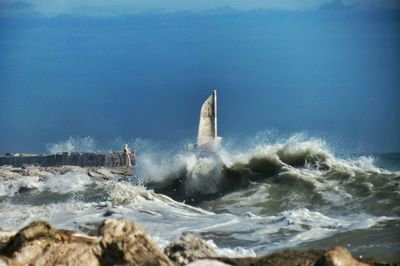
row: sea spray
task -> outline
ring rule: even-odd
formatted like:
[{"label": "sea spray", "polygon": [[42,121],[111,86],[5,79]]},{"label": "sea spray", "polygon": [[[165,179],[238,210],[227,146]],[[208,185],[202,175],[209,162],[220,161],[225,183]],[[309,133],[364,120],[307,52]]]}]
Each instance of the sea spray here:
[{"label": "sea spray", "polygon": [[[357,156],[337,156],[325,141],[313,138],[306,138],[296,135],[287,139],[274,142],[262,143],[236,151],[231,146],[211,156],[202,156],[185,151],[163,152],[152,149],[143,149],[138,159],[134,182],[124,182],[97,180],[76,169],[63,175],[27,176],[2,180],[0,188],[0,228],[16,230],[34,220],[45,219],[58,228],[89,232],[106,217],[132,219],[142,224],[163,247],[184,232],[195,232],[215,244],[222,253],[234,256],[243,255],[261,255],[286,247],[319,247],[324,238],[330,243],[341,244],[353,243],[349,248],[356,252],[383,240],[386,244],[374,247],[384,253],[396,254],[398,228],[400,212],[398,204],[400,200],[399,190],[400,178],[399,172],[378,168],[375,155]],[[353,234],[361,234],[368,238],[361,243],[354,243]],[[386,238],[389,231],[395,238]]]}]

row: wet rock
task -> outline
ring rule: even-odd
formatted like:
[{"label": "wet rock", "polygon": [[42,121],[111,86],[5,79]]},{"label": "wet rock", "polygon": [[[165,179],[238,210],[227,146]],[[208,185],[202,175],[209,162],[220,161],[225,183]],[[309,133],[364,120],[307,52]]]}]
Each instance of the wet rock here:
[{"label": "wet rock", "polygon": [[98,251],[99,247],[97,239],[84,236],[74,235],[70,232],[62,232],[54,229],[46,222],[38,221],[40,222],[34,222],[29,225],[10,238],[5,247],[0,250],[0,254],[7,256],[4,261],[10,265],[99,265],[99,262],[94,251]]},{"label": "wet rock", "polygon": [[15,253],[12,260],[11,265],[82,265],[100,265],[99,261],[91,246],[85,243],[63,243],[61,242],[51,243],[45,240],[36,240],[28,245],[24,246],[21,250]]},{"label": "wet rock", "polygon": [[25,245],[31,241],[38,240],[44,240],[41,242],[51,243],[49,242],[60,241],[62,240],[62,236],[46,222],[38,221],[39,222],[34,222],[19,231],[15,236],[10,239],[2,251],[5,255],[11,256],[15,252],[19,250]]},{"label": "wet rock", "polygon": [[338,247],[328,251],[318,250],[298,251],[290,250],[286,250],[274,253],[266,256],[253,258],[226,258],[228,257],[213,258],[230,265],[241,266],[260,266],[264,265],[289,266],[357,266],[380,265],[371,261],[368,264],[358,261],[352,257],[351,253],[342,247]]},{"label": "wet rock", "polygon": [[63,175],[67,173],[82,173],[86,174],[95,180],[129,180],[132,175],[132,170],[125,167],[84,167],[68,165],[43,167],[41,166],[30,165],[17,167],[7,165],[3,166],[0,166],[0,180],[7,180],[11,179],[20,178],[23,176],[34,176],[43,179],[50,176],[57,175]]},{"label": "wet rock", "polygon": [[167,256],[177,265],[186,265],[191,262],[198,260],[202,258],[216,257],[217,253],[213,249],[212,247],[203,240],[194,234],[188,233],[184,234],[176,241],[167,246],[164,251]]},{"label": "wet rock", "polygon": [[31,176],[45,177],[50,175],[50,173],[46,171],[42,168],[38,167],[30,166],[24,170],[26,170],[24,174],[24,175]]},{"label": "wet rock", "polygon": [[116,212],[109,210],[107,210],[103,215],[103,217],[107,217],[111,216]]},{"label": "wet rock", "polygon": [[0,266],[7,266],[11,263],[9,263],[9,259],[5,257],[1,256],[0,257]]},{"label": "wet rock", "polygon": [[218,260],[225,263],[230,265],[241,266],[262,266],[266,265],[271,266],[313,266],[324,253],[323,251],[315,250],[311,250],[303,252],[290,250],[285,250],[283,251],[274,253],[270,255],[255,258],[251,257],[245,258],[232,258],[222,257],[218,258]]},{"label": "wet rock", "polygon": [[93,177],[91,178],[102,179],[105,177],[103,174],[101,174],[94,170],[88,170],[88,173],[87,171],[88,176]]},{"label": "wet rock", "polygon": [[187,265],[188,266],[231,266],[228,264],[226,264],[217,260],[205,259],[203,260],[198,260]]},{"label": "wet rock", "polygon": [[99,261],[97,257],[93,251],[93,248],[89,245],[81,243],[69,243],[67,244],[55,244],[50,247],[43,256],[42,256],[37,260],[37,264],[48,265],[100,265]]},{"label": "wet rock", "polygon": [[137,224],[131,221],[123,220],[107,219],[99,226],[99,235],[101,238],[100,244],[102,252],[100,259],[102,265],[114,265],[118,264],[133,265],[173,265],[166,255],[160,251],[156,243],[151,240],[146,232]]},{"label": "wet rock", "polygon": [[0,179],[4,179],[5,180],[13,178],[20,176],[21,175],[17,172],[14,172],[12,167],[10,166],[0,166]]},{"label": "wet rock", "polygon": [[316,266],[367,266],[370,264],[367,264],[360,262],[353,258],[353,257],[350,252],[346,249],[342,247],[334,247],[336,248],[326,251],[316,264]]},{"label": "wet rock", "polygon": [[85,171],[81,168],[76,166],[60,166],[58,167],[45,167],[45,171],[53,175],[61,175],[65,174],[69,172],[83,172]]},{"label": "wet rock", "polygon": [[0,231],[0,250],[1,250],[5,247],[7,243],[11,238],[12,237],[15,235],[15,232],[1,232],[1,228]]}]

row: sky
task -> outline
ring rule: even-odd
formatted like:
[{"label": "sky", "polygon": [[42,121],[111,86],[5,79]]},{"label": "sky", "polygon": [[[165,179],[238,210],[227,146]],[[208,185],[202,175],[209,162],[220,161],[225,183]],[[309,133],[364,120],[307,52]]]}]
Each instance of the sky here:
[{"label": "sky", "polygon": [[377,0],[239,1],[209,0],[159,1],[40,0],[16,1],[2,0],[0,6],[0,152],[44,152],[47,144],[67,139],[71,136],[91,137],[104,146],[117,138],[128,140],[140,138],[173,143],[196,137],[200,106],[213,89],[217,89],[219,97],[219,134],[226,139],[250,138],[260,132],[273,129],[284,135],[303,132],[349,148],[349,152],[400,152],[400,1]]},{"label": "sky", "polygon": [[111,1],[99,0],[30,0],[20,1],[2,0],[4,9],[11,9],[10,12],[16,12],[18,8],[26,11],[29,9],[43,15],[57,15],[61,14],[80,15],[111,15],[155,11],[167,12],[184,11],[189,11],[196,12],[214,9],[225,8],[230,8],[245,11],[259,9],[286,10],[309,10],[318,9],[324,5],[335,7],[347,6],[348,7],[355,7],[360,9],[381,8],[395,8],[400,6],[399,0],[295,0],[201,0],[154,0],[150,1],[146,0],[115,0]]}]

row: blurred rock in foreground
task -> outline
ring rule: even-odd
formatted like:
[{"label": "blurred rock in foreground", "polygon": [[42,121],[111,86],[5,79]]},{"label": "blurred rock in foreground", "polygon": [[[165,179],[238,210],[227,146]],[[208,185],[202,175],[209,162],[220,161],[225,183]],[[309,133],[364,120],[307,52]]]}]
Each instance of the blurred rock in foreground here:
[{"label": "blurred rock in foreground", "polygon": [[390,265],[368,261],[357,261],[345,248],[339,247],[326,251],[319,250],[301,251],[288,250],[277,252],[267,256],[252,258],[237,258],[219,257],[215,250],[203,240],[192,234],[183,234],[181,238],[167,246],[164,253],[142,228],[135,222],[124,220],[106,219],[98,228],[97,236],[93,237],[82,235],[69,231],[56,230],[46,222],[40,221],[32,223],[15,234],[0,232],[0,265],[77,265],[136,265],[140,266],[149,265],[171,266],[175,265],[212,266],[235,265],[239,266],[252,265],[282,265],[289,266],[293,265],[340,266]]},{"label": "blurred rock in foreground", "polygon": [[214,257],[218,256],[211,246],[209,245],[202,239],[193,234],[184,233],[178,240],[172,243],[165,248],[165,252],[168,257],[173,261],[175,265],[186,265],[191,262],[198,260],[202,258],[210,257]]}]

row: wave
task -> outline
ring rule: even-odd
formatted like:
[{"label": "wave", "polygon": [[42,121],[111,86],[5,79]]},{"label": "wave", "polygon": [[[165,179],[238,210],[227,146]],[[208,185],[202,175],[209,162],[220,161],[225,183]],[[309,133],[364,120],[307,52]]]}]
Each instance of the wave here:
[{"label": "wave", "polygon": [[[301,201],[283,210],[277,209],[272,213],[266,213],[258,209],[265,199],[268,205],[273,205],[276,198],[270,198],[272,192],[267,190],[273,185],[266,183],[253,183],[248,187],[256,191],[237,190],[214,201],[214,206],[210,209],[206,206],[193,206],[186,203],[177,201],[165,195],[157,193],[143,185],[135,185],[129,182],[102,181],[94,180],[84,173],[78,171],[59,176],[39,177],[26,177],[19,179],[7,180],[8,185],[2,187],[3,195],[0,202],[0,228],[8,230],[17,230],[34,220],[46,220],[58,228],[74,230],[90,234],[105,217],[124,218],[138,221],[162,247],[174,240],[184,232],[198,233],[216,247],[219,254],[231,256],[254,256],[282,248],[295,246],[306,241],[314,241],[341,232],[374,227],[387,220],[394,219],[393,217],[377,216],[361,212],[344,215],[329,215],[322,212],[302,207]],[[237,195],[235,206],[236,211],[229,210],[229,196]],[[218,201],[224,201],[222,205],[225,211],[218,210]],[[208,159],[204,162],[214,165]],[[31,189],[20,189],[27,186]]]},{"label": "wave", "polygon": [[[264,194],[257,196],[265,198],[253,203],[247,207],[259,206],[263,204],[267,205],[267,201],[273,202],[269,210],[265,207],[260,208],[265,212],[280,211],[289,208],[303,207],[336,210],[346,205],[345,210],[360,208],[370,211],[389,209],[399,215],[400,207],[396,204],[400,199],[398,189],[400,185],[400,174],[377,167],[373,157],[367,156],[340,157],[334,154],[325,141],[312,138],[308,139],[301,135],[294,135],[286,140],[272,144],[259,144],[246,151],[234,151],[222,150],[217,154],[206,157],[187,152],[182,152],[172,156],[163,157],[158,154],[144,153],[138,156],[137,182],[143,184],[159,193],[165,194],[177,200],[196,204],[221,198],[232,200],[229,194],[237,192],[245,194],[239,199],[248,201],[251,197],[253,188],[265,187]],[[232,199],[235,204],[241,205],[240,201]]]},{"label": "wave", "polygon": [[[17,230],[34,220],[47,220],[57,228],[70,229],[90,234],[105,217],[126,218],[139,222],[162,247],[174,240],[184,232],[198,233],[216,247],[218,254],[232,256],[247,256],[262,255],[277,249],[293,247],[308,243],[312,246],[313,241],[330,238],[338,234],[343,241],[351,241],[354,233],[371,235],[371,243],[376,242],[375,233],[383,228],[383,235],[398,227],[400,212],[400,173],[377,167],[374,157],[368,156],[337,156],[326,142],[320,139],[306,138],[301,135],[295,135],[290,138],[272,143],[259,143],[246,150],[223,149],[213,156],[202,156],[187,152],[172,152],[162,153],[156,149],[144,149],[138,154],[136,170],[133,182],[119,181],[101,181],[92,178],[78,168],[63,175],[17,177],[0,181],[0,228],[8,230]],[[397,242],[388,244],[395,246]]]},{"label": "wave", "polygon": [[[138,154],[134,180],[135,188],[129,193],[136,196],[118,195],[118,186],[125,186],[124,183],[107,184],[111,189],[107,190],[99,183],[94,183],[86,173],[77,171],[60,176],[37,177],[31,176],[2,181],[0,185],[0,198],[16,196],[14,200],[21,201],[35,198],[35,202],[39,204],[44,202],[36,199],[49,197],[54,201],[67,199],[71,197],[86,197],[88,201],[106,201],[105,195],[112,197],[121,204],[125,201],[133,202],[140,197],[152,197],[149,191],[154,190],[156,195],[165,195],[175,200],[215,210],[237,213],[243,210],[258,213],[271,214],[289,209],[305,208],[337,214],[359,210],[376,215],[382,215],[386,212],[395,215],[400,215],[400,207],[397,203],[400,199],[400,173],[386,170],[375,166],[375,158],[367,156],[337,156],[324,140],[313,138],[307,138],[300,134],[296,134],[285,140],[281,140],[274,143],[258,143],[247,150],[237,151],[225,148],[213,156],[200,156],[194,153],[184,152],[158,152],[153,149],[145,149]],[[32,191],[43,196],[28,196],[23,191]],[[151,145],[142,140],[136,140],[142,147]],[[137,190],[141,186],[147,187],[148,191]],[[84,194],[76,192],[90,191]]]}]

